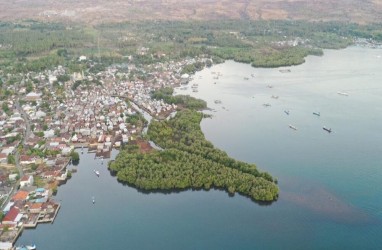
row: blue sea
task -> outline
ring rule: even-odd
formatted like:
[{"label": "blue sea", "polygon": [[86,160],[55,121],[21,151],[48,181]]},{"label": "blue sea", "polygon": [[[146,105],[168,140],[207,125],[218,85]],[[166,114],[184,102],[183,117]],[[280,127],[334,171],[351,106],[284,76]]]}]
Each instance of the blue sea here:
[{"label": "blue sea", "polygon": [[[63,204],[54,224],[39,225],[37,229],[24,231],[17,244],[36,243],[39,250],[88,249],[279,249],[381,249],[382,242],[382,50],[351,47],[343,50],[326,50],[323,57],[308,57],[305,63],[299,66],[271,69],[254,68],[249,65],[228,61],[196,73],[186,90],[176,89],[177,94],[189,94],[207,101],[212,117],[202,120],[201,127],[207,139],[234,158],[256,164],[258,168],[278,178],[280,193],[279,200],[268,205],[259,204],[239,195],[231,197],[224,191],[186,191],[178,193],[142,193],[133,188],[119,183],[107,170],[107,161],[102,162],[86,152],[82,154],[78,170],[66,184],[60,187],[55,199]],[[192,84],[198,84],[197,92],[192,91]],[[100,178],[93,173],[94,169],[100,170]],[[324,126],[331,129],[332,133],[322,130]],[[290,124],[298,130],[290,129]],[[93,195],[96,202],[92,203]]]}]

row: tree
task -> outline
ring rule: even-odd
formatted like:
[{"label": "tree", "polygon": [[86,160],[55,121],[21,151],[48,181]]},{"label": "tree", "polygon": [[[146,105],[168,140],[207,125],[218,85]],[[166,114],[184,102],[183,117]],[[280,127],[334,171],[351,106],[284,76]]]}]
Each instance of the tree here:
[{"label": "tree", "polygon": [[14,155],[9,154],[7,157],[7,162],[8,164],[12,164],[15,165],[16,163]]},{"label": "tree", "polygon": [[78,165],[80,158],[79,154],[77,153],[79,152],[72,151],[70,155],[71,157],[72,162],[74,165]]}]

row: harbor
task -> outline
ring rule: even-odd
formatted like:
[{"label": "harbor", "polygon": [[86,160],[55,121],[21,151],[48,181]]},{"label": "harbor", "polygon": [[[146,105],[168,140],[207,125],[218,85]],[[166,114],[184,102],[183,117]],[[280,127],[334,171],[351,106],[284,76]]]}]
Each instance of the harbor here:
[{"label": "harbor", "polygon": [[[296,67],[289,73],[283,74],[276,69],[255,69],[247,65],[231,62],[214,66],[211,71],[224,72],[215,86],[209,69],[196,74],[199,92],[179,90],[183,95],[188,92],[207,101],[209,107],[215,109],[212,119],[202,119],[201,127],[207,139],[236,159],[256,163],[259,168],[270,172],[278,178],[281,192],[279,200],[269,206],[261,206],[240,195],[230,197],[224,192],[218,190],[202,191],[192,190],[172,193],[146,192],[119,183],[107,170],[107,158],[103,163],[84,149],[77,171],[67,185],[60,186],[56,198],[61,204],[60,212],[54,223],[41,224],[35,230],[25,230],[16,244],[28,244],[32,242],[42,249],[66,250],[99,249],[118,249],[122,246],[131,249],[281,249],[285,248],[296,249],[361,249],[369,243],[370,249],[377,249],[382,244],[380,236],[382,218],[378,208],[382,206],[379,190],[374,188],[381,182],[380,167],[380,118],[370,119],[372,114],[379,113],[381,90],[379,85],[381,81],[380,64],[374,56],[377,51],[352,49],[326,52],[324,57],[308,57],[306,64]],[[359,87],[359,77],[350,73],[356,71],[354,67],[362,73],[366,87]],[[336,94],[339,88],[350,94],[346,98]],[[359,65],[353,65],[351,58],[363,58]],[[323,125],[334,130],[329,136],[323,129]],[[100,170],[100,178],[95,177],[93,169]],[[263,108],[262,103],[272,103],[270,108]],[[256,76],[247,80],[242,79],[252,73]],[[288,123],[299,129],[295,132],[289,128]],[[225,108],[213,102],[220,99]],[[111,153],[111,160],[117,154],[114,148]],[[352,77],[343,79],[344,71]],[[311,114],[317,111],[321,113],[321,117]],[[271,95],[279,95],[278,99],[272,99]],[[283,110],[289,110],[290,114],[286,115]],[[236,84],[247,84],[239,88]],[[368,65],[367,69],[361,65]]]}]

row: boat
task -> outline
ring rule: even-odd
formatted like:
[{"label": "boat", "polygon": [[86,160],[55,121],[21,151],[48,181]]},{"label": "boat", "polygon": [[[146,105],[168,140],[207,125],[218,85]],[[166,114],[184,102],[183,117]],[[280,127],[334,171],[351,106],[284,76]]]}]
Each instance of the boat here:
[{"label": "boat", "polygon": [[98,170],[94,170],[94,172],[97,176],[98,178],[100,176],[100,172]]},{"label": "boat", "polygon": [[296,130],[298,129],[294,126],[290,124],[289,123],[289,128],[294,129],[292,130]]},{"label": "boat", "polygon": [[273,88],[273,86],[271,85],[267,85],[268,88]]},{"label": "boat", "polygon": [[26,248],[29,250],[36,250],[37,249],[35,244],[31,245],[27,245]]},{"label": "boat", "polygon": [[320,112],[313,112],[313,115],[320,116]]},{"label": "boat", "polygon": [[253,77],[255,77],[255,75],[253,74],[250,75]]},{"label": "boat", "polygon": [[337,92],[337,94],[345,96],[348,96],[348,93],[344,92]]},{"label": "boat", "polygon": [[272,105],[268,103],[264,103],[263,106],[266,107],[270,107]]},{"label": "boat", "polygon": [[280,97],[276,95],[272,95],[271,98],[276,99],[278,99]]},{"label": "boat", "polygon": [[36,250],[37,248],[35,244],[31,245],[22,245],[15,248],[17,250]]},{"label": "boat", "polygon": [[289,115],[290,110],[289,112],[289,110],[284,110],[284,113],[288,115]]},{"label": "boat", "polygon": [[215,100],[214,103],[217,104],[221,104],[221,100]]},{"label": "boat", "polygon": [[242,78],[245,80],[249,80],[249,78],[247,77]]},{"label": "boat", "polygon": [[92,199],[92,203],[95,204],[95,197],[93,195]]},{"label": "boat", "polygon": [[323,130],[324,130],[328,132],[329,133],[333,132],[332,131],[331,128],[326,128],[324,125]]}]

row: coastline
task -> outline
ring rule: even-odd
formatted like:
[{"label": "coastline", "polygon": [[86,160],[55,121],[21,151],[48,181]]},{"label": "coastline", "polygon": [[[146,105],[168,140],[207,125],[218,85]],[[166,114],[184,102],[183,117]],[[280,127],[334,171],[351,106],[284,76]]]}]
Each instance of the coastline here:
[{"label": "coastline", "polygon": [[[204,122],[205,129],[210,131],[209,139],[213,137],[214,144],[240,159],[253,160],[280,176],[281,194],[278,202],[266,209],[251,205],[239,196],[228,199],[226,194],[221,192],[197,192],[187,191],[180,195],[164,195],[152,193],[149,197],[125,186],[109,204],[121,204],[112,209],[110,213],[122,214],[125,219],[119,218],[110,219],[105,222],[124,226],[119,230],[129,233],[114,235],[117,246],[128,244],[132,246],[145,246],[149,249],[156,249],[144,244],[148,236],[152,236],[156,246],[160,246],[169,234],[174,235],[171,229],[174,223],[184,244],[175,245],[173,238],[167,240],[167,247],[176,245],[179,249],[186,244],[192,249],[194,241],[205,243],[213,241],[215,247],[209,245],[211,249],[223,249],[228,246],[250,249],[254,247],[308,247],[312,249],[321,249],[330,246],[346,247],[366,245],[376,248],[380,238],[377,234],[380,230],[380,216],[374,212],[379,203],[377,190],[369,190],[359,184],[371,173],[377,173],[379,168],[376,160],[381,157],[375,153],[376,138],[363,145],[373,161],[360,170],[359,166],[364,160],[364,151],[354,151],[355,155],[361,155],[358,159],[337,159],[352,149],[351,145],[345,148],[337,146],[346,144],[350,140],[368,138],[361,128],[359,135],[350,133],[356,128],[353,124],[335,123],[330,113],[336,110],[326,108],[325,103],[316,102],[316,96],[306,96],[306,92],[296,92],[294,96],[299,96],[312,102],[303,109],[297,109],[298,105],[287,94],[282,94],[278,100],[269,99],[273,92],[264,85],[267,94],[262,97],[257,95],[254,101],[251,95],[258,93],[252,89],[246,91],[247,95],[241,96],[246,102],[236,102],[243,112],[248,110],[245,114],[247,118],[252,116],[255,111],[258,117],[272,117],[274,113],[280,118],[267,125],[255,120],[241,122],[257,128],[253,135],[249,134],[241,124],[236,124],[235,128],[246,135],[235,135],[236,140],[241,140],[243,144],[238,145],[230,133],[232,126],[217,113],[215,119],[218,124],[225,124],[225,130],[221,129],[215,124]],[[335,193],[338,201],[361,209],[365,212],[376,216],[371,223],[353,221],[344,215],[334,213],[326,209],[332,204],[329,199]],[[353,86],[339,85],[317,93],[341,102],[342,109],[344,120],[348,120],[353,115],[361,113],[359,109],[336,94],[338,86],[355,88]],[[315,124],[332,122],[332,126],[337,128],[336,133],[330,136],[321,133],[321,127],[315,130]],[[292,117],[299,126],[299,133],[291,133],[285,126]],[[346,171],[343,176],[345,180],[355,180],[348,186],[344,180],[335,179],[334,173]],[[320,111],[322,115],[319,119],[312,116],[311,110],[322,104]],[[232,103],[222,98],[224,106],[234,113],[239,109],[232,107]],[[271,109],[261,107],[263,99],[274,101]],[[289,102],[292,116],[283,115],[285,102]],[[315,238],[307,244],[301,242],[301,237],[308,238],[316,231]],[[209,207],[205,210],[196,209],[206,204],[217,203],[218,207]],[[352,92],[350,96],[352,104],[356,95],[363,95],[362,91]],[[334,239],[330,235],[341,230],[346,231]],[[375,184],[379,176],[375,175],[367,180]],[[193,221],[205,227],[205,231],[201,228],[192,226]],[[182,197],[186,197],[190,202],[182,206]],[[280,142],[275,145],[273,140],[265,140],[261,138],[274,138]],[[146,202],[136,201],[134,197],[142,197]],[[210,230],[215,230],[217,237],[211,237]],[[262,145],[254,145],[253,141],[264,141]],[[284,141],[292,144],[287,148],[282,145]],[[306,146],[308,142],[313,141],[314,148]],[[92,231],[87,238],[92,239],[96,234]],[[268,131],[277,129],[278,133],[272,133],[272,137]],[[274,84],[274,90],[279,90],[280,85]],[[142,207],[154,207],[146,212]],[[144,235],[142,242],[138,240],[140,234]],[[303,159],[298,155],[303,153],[307,157]],[[362,193],[362,199],[353,198]],[[292,194],[288,183],[294,187]],[[310,190],[312,185],[316,185],[317,189]],[[44,230],[39,229],[40,235],[44,235]],[[221,83],[221,88],[227,90],[226,86]],[[224,217],[236,219],[226,221]],[[160,234],[161,229],[168,234]],[[158,222],[157,217],[165,218]],[[184,220],[184,224],[175,224]],[[211,95],[212,104],[215,97]],[[103,236],[109,228],[101,233]],[[125,236],[126,241],[119,240]],[[215,92],[219,96],[223,92]],[[221,105],[216,107],[221,111]],[[345,138],[349,133],[351,138]],[[273,152],[267,152],[271,147]],[[87,214],[96,209],[90,209]],[[268,235],[274,235],[271,240]],[[187,216],[192,217],[188,222]],[[134,221],[135,216],[140,220]],[[293,175],[293,179],[286,178]],[[98,245],[103,244],[95,240]],[[348,235],[354,236],[349,239]],[[301,180],[305,181],[303,186]],[[346,188],[346,192],[341,189]]]}]

